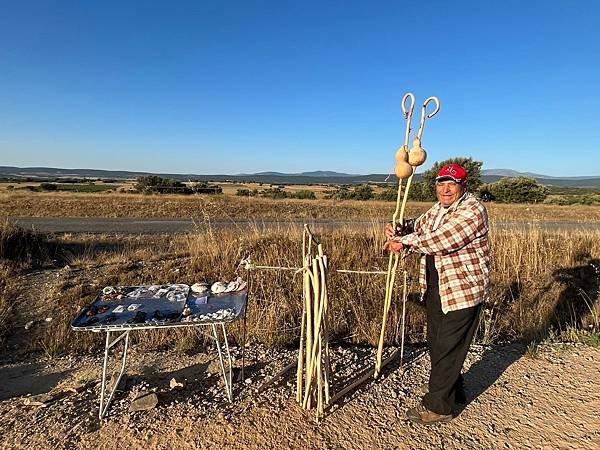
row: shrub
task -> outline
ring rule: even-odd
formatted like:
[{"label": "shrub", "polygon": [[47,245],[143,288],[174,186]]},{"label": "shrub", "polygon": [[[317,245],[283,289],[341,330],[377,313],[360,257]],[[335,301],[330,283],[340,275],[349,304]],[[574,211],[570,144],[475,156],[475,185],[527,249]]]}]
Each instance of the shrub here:
[{"label": "shrub", "polygon": [[327,191],[325,197],[330,198],[341,200],[369,200],[375,198],[375,195],[371,186],[366,184],[364,185],[356,186],[351,189],[346,186],[340,186],[337,190],[333,191]]},{"label": "shrub", "polygon": [[535,203],[544,201],[547,195],[548,190],[545,186],[541,185],[534,178],[520,177],[515,178],[504,178],[495,183],[484,185],[480,191],[491,195],[496,201],[506,203]]},{"label": "shrub", "polygon": [[308,199],[312,200],[316,199],[316,196],[314,192],[309,190],[300,190],[292,194],[293,198],[302,199]]},{"label": "shrub", "polygon": [[222,187],[217,185],[213,185],[207,182],[193,182],[189,188],[193,193],[198,194],[222,194],[223,192]]},{"label": "shrub", "polygon": [[582,195],[548,195],[544,200],[544,204],[569,205],[581,204],[586,205],[600,205],[600,195],[596,194],[586,194]]},{"label": "shrub", "polygon": [[[413,182],[411,185],[408,198],[413,201],[427,201],[427,199],[423,193],[423,182]],[[387,201],[391,201],[395,202],[397,200],[398,190],[397,186],[389,187],[383,190],[382,192],[375,194],[374,198],[378,200]],[[405,184],[403,184],[403,189],[405,188]]]},{"label": "shrub", "polygon": [[172,179],[168,179],[153,175],[138,177],[137,181],[135,185],[135,190],[141,193],[147,194],[156,193],[173,193],[192,194],[192,189],[188,188],[182,183]]},{"label": "shrub", "polygon": [[47,191],[56,191],[57,189],[57,185],[53,183],[48,183],[44,182],[39,185],[40,190]]},{"label": "shrub", "polygon": [[258,194],[258,190],[256,189],[252,190],[248,189],[241,188],[243,189],[237,189],[236,195],[239,196],[249,197],[253,197],[257,195]]},{"label": "shrub", "polygon": [[261,196],[266,198],[279,199],[283,199],[288,198],[288,193],[278,188],[270,188],[262,191],[260,193]]}]

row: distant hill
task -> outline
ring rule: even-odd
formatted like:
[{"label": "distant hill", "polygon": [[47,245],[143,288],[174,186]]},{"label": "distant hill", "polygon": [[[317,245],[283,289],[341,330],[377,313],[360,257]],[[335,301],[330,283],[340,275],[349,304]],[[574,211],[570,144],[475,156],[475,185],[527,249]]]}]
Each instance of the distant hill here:
[{"label": "distant hill", "polygon": [[293,173],[289,174],[278,172],[260,172],[252,174],[238,174],[234,176],[277,176],[281,177],[290,176],[316,177],[352,177],[357,175],[336,172],[332,171],[313,171],[311,172]]},{"label": "distant hill", "polygon": [[[71,169],[40,167],[29,167],[25,168],[5,166],[0,166],[0,179],[9,180],[43,180],[57,178],[75,178],[100,179],[131,180],[141,176],[156,175],[181,181],[195,180],[219,182],[260,182],[270,184],[353,184],[372,182],[377,183],[395,183],[395,177],[388,174],[370,174],[362,175],[341,173],[332,171],[316,171],[291,174],[276,172],[263,172],[252,174],[239,174],[235,175],[225,174],[189,174],[155,173],[136,171],[116,171],[92,169]],[[486,183],[494,182],[505,177],[527,176],[535,178],[542,184],[550,186],[592,188],[600,188],[600,177],[556,177],[526,172],[520,172],[509,169],[487,169],[482,171],[482,180]],[[421,175],[417,174],[414,180],[421,180]]]}]

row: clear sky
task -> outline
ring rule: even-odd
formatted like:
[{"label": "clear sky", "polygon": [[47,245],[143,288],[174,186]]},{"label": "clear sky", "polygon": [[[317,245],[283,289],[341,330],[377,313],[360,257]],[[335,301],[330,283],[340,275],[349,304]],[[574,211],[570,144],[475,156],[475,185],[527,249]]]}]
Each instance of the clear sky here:
[{"label": "clear sky", "polygon": [[39,1],[0,1],[0,165],[137,170],[186,173],[300,172],[314,170],[330,170],[352,173],[386,173],[393,170],[395,148],[402,143],[404,126],[399,102],[406,91],[414,92],[419,103],[432,94],[441,98],[442,111],[426,125],[423,143],[429,154],[428,163],[454,156],[471,156],[484,162],[484,168],[509,168],[557,176],[600,175],[600,129],[598,122],[600,103],[600,2],[581,0],[505,1],[368,1],[191,1],[187,2]]}]

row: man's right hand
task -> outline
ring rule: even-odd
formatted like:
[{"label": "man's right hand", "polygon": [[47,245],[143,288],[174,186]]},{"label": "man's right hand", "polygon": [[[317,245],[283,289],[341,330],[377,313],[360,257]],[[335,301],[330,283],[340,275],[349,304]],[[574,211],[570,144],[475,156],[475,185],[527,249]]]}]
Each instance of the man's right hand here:
[{"label": "man's right hand", "polygon": [[389,240],[396,236],[395,231],[395,229],[392,223],[387,223],[384,230],[386,238]]}]

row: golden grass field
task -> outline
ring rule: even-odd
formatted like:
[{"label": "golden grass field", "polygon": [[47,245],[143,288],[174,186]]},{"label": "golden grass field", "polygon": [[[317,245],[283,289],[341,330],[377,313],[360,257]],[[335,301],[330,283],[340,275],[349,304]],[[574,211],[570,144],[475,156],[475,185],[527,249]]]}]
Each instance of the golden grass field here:
[{"label": "golden grass field", "polygon": [[[85,194],[63,192],[43,193],[0,190],[0,217],[66,217],[149,218],[192,218],[202,221],[209,219],[277,219],[281,220],[298,219],[390,220],[394,207],[392,202],[379,201],[331,200],[320,199],[314,200],[247,198],[227,194],[217,195],[150,195],[119,193]],[[558,222],[562,221],[600,223],[600,208],[595,206],[579,205],[564,206],[543,204],[530,205],[501,204],[492,203],[487,204],[492,222],[520,221],[533,223],[547,221]],[[407,216],[416,216],[430,207],[431,203],[409,202]]]}]

